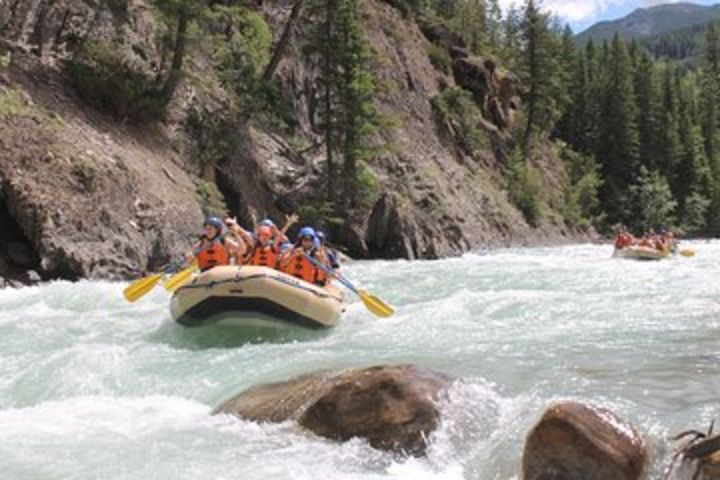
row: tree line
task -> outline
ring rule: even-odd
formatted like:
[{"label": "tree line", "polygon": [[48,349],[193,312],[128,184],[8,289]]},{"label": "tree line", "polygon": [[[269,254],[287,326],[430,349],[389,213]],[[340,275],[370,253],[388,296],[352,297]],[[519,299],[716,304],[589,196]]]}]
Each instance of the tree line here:
[{"label": "tree line", "polygon": [[[529,158],[539,142],[552,142],[570,147],[573,157],[590,166],[588,172],[596,170],[597,202],[586,202],[595,212],[586,212],[601,229],[608,230],[620,223],[637,230],[678,228],[689,234],[720,234],[720,37],[717,26],[711,23],[705,28],[704,58],[699,67],[692,70],[659,55],[640,42],[623,40],[617,35],[610,41],[578,45],[571,29],[544,11],[537,0],[529,0],[500,14],[496,0],[436,0],[448,24],[462,35],[475,53],[495,58],[520,77],[524,105],[517,135],[525,157]],[[479,5],[479,14],[474,17],[467,15],[467,5]],[[674,47],[668,47],[667,57],[673,57]]]}]

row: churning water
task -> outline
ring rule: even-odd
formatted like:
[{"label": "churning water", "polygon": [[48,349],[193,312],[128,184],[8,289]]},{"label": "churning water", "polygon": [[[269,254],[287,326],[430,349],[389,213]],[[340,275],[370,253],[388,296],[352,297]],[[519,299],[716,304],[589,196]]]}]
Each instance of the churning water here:
[{"label": "churning water", "polygon": [[[121,295],[124,285],[103,282],[55,283],[39,287],[0,291],[0,477],[7,479],[382,479],[510,479],[518,476],[524,438],[547,406],[561,399],[576,399],[607,407],[633,423],[650,444],[652,464],[647,478],[657,478],[671,455],[670,435],[689,428],[706,428],[712,419],[720,418],[720,243],[695,243],[696,257],[649,263],[610,259],[610,247],[595,246],[507,250],[435,262],[366,262],[348,266],[346,274],[397,307],[397,316],[383,320],[372,318],[355,299],[339,327],[327,334],[275,338],[272,342],[245,342],[224,330],[192,331],[170,323],[166,295],[160,288],[134,305],[126,304]],[[461,377],[445,406],[442,428],[433,435],[428,458],[405,460],[374,450],[358,439],[342,445],[306,434],[292,424],[261,425],[227,416],[210,416],[212,407],[247,387],[324,368],[398,363],[414,363]]]}]

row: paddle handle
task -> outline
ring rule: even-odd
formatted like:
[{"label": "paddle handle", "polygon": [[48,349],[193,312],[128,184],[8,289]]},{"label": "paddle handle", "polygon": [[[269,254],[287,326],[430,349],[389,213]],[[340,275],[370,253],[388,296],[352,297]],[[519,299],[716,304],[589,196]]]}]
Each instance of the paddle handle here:
[{"label": "paddle handle", "polygon": [[335,270],[328,267],[320,262],[316,259],[306,253],[302,253],[306,258],[318,268],[319,268],[329,275],[330,275],[338,279],[342,284],[355,293],[359,295],[359,293],[355,287],[344,277]]}]

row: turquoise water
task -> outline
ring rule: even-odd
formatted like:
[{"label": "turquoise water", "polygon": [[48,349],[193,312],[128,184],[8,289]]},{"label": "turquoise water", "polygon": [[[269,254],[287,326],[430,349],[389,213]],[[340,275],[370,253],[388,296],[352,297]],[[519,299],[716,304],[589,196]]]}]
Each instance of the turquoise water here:
[{"label": "turquoise water", "polygon": [[[360,262],[346,268],[348,276],[397,306],[398,314],[391,319],[375,319],[354,299],[340,326],[327,334],[277,337],[272,343],[246,342],[224,331],[196,332],[169,323],[167,296],[160,288],[133,306],[121,299],[122,284],[100,282],[56,283],[39,287],[0,291],[0,472],[7,479],[382,479],[510,479],[518,476],[524,438],[547,406],[558,400],[575,399],[605,406],[631,421],[650,444],[652,464],[647,478],[658,478],[671,453],[667,438],[687,428],[706,428],[712,419],[720,418],[720,282],[720,242],[684,245],[696,249],[698,256],[654,263],[610,259],[611,248],[600,246],[507,250],[435,262]],[[212,407],[249,386],[324,368],[410,362],[464,378],[453,389],[426,459],[400,460],[356,440],[341,445],[306,434],[291,424],[261,425],[227,416],[209,416]]]}]

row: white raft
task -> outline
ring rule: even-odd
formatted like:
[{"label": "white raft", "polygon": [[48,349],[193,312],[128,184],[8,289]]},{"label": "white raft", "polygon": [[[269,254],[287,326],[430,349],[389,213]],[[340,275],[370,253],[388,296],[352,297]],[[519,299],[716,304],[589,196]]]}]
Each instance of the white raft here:
[{"label": "white raft", "polygon": [[654,248],[638,246],[633,246],[620,249],[615,249],[612,257],[642,260],[660,260],[670,257],[670,253],[666,251],[661,251]]},{"label": "white raft", "polygon": [[311,329],[331,328],[337,324],[344,309],[343,293],[335,285],[316,286],[270,268],[253,266],[220,266],[199,274],[191,282],[180,288],[173,295],[170,306],[172,317],[179,324],[190,327],[212,324],[228,325],[244,327],[277,327],[296,326]]}]

